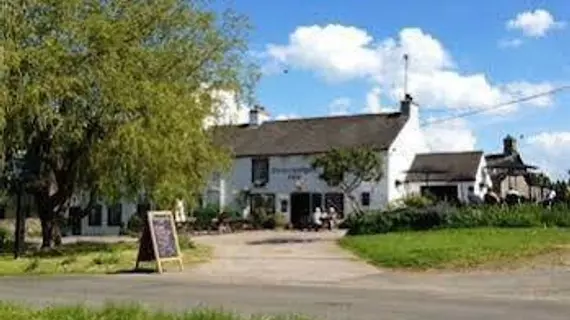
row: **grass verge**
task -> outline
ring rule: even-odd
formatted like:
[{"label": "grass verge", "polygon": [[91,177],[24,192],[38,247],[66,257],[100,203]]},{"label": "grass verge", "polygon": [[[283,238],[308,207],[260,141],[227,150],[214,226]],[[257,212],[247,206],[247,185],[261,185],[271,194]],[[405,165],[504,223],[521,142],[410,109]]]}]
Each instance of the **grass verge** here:
[{"label": "grass verge", "polygon": [[[67,244],[51,251],[43,252],[35,250],[29,252],[22,258],[14,260],[9,250],[4,254],[0,255],[0,276],[15,275],[68,274],[104,274],[132,272],[135,264],[138,251],[138,242],[104,243],[81,242],[72,244]],[[196,245],[187,239],[180,238],[180,242],[184,264],[190,265],[206,261],[211,257],[211,249],[207,247]],[[168,271],[169,266],[176,268],[176,264],[165,263],[165,267]],[[150,263],[143,263],[141,267],[155,267]]]},{"label": "grass verge", "polygon": [[42,309],[32,309],[12,304],[0,303],[0,319],[23,320],[57,320],[62,319],[85,320],[103,319],[108,320],[123,320],[127,319],[138,320],[244,320],[248,319],[279,320],[299,320],[308,318],[293,315],[289,316],[258,316],[246,317],[238,315],[234,313],[228,313],[220,311],[201,309],[181,313],[151,312],[139,306],[125,306],[127,307],[109,305],[101,309],[94,309],[81,306],[69,307],[53,307]]},{"label": "grass verge", "polygon": [[520,266],[530,259],[545,254],[556,252],[566,252],[570,250],[570,230],[553,228],[508,229],[492,228],[481,228],[479,229],[449,229],[419,232],[411,232],[391,233],[379,235],[348,236],[340,240],[340,245],[372,264],[383,267],[418,270],[437,269],[470,269],[479,267],[488,268],[508,268]]}]

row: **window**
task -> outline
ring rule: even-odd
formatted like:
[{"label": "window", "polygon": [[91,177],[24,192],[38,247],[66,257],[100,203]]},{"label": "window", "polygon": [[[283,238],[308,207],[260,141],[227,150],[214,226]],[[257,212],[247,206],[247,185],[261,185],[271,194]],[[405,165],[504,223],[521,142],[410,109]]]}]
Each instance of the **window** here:
[{"label": "window", "polygon": [[122,220],[122,205],[119,203],[108,207],[107,216],[107,225],[110,226],[121,226]]},{"label": "window", "polygon": [[209,189],[211,190],[207,190],[206,195],[206,200],[205,198],[206,205],[210,206],[214,206],[219,207],[220,205],[220,199],[221,195],[220,192],[221,191]]},{"label": "window", "polygon": [[266,158],[253,158],[252,161],[252,183],[257,186],[264,186],[269,180],[269,160]]},{"label": "window", "polygon": [[275,194],[252,194],[251,199],[251,211],[254,215],[258,216],[262,216],[273,215],[275,212]]},{"label": "window", "polygon": [[361,193],[361,205],[364,206],[369,206],[370,204],[370,193],[368,192],[365,192]]},{"label": "window", "polygon": [[287,213],[288,211],[288,200],[286,199],[282,199],[280,202],[280,212],[283,213]]},{"label": "window", "polygon": [[102,224],[102,206],[100,205],[96,205],[90,210],[88,218],[88,222],[89,226],[101,226]]}]

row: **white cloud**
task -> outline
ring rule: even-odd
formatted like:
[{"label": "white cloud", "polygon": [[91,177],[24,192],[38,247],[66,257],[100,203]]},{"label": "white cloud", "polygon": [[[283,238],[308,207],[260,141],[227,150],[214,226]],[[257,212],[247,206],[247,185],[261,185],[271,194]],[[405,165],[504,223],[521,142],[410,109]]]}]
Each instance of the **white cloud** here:
[{"label": "white cloud", "polygon": [[349,113],[349,109],[351,105],[351,101],[349,98],[341,97],[343,98],[338,98],[334,100],[330,103],[328,107],[330,116],[331,115],[345,115]]},{"label": "white cloud", "polygon": [[[539,94],[553,90],[556,87],[550,83],[545,82],[541,83],[531,83],[524,81],[520,81],[516,82],[513,82],[506,85],[505,89],[511,96],[514,99],[522,97],[526,97]],[[546,95],[535,98],[524,103],[525,104],[538,107],[547,107],[553,104],[553,95]]]},{"label": "white cloud", "polygon": [[[300,26],[289,36],[289,43],[282,45],[270,44],[267,48],[267,56],[274,58],[270,61],[285,64],[290,68],[297,68],[315,72],[329,81],[344,81],[357,78],[370,80],[375,91],[383,91],[391,100],[398,101],[403,93],[403,53],[409,53],[409,77],[408,90],[419,104],[437,107],[446,107],[458,109],[483,109],[518,97],[521,90],[509,90],[509,84],[493,84],[483,73],[464,73],[459,70],[450,54],[437,39],[418,28],[405,28],[400,31],[397,38],[388,38],[377,42],[364,30],[354,27],[335,24],[323,26]],[[535,91],[532,83],[527,83],[525,91]],[[376,110],[376,105],[372,104],[372,110]]]},{"label": "white cloud", "polygon": [[460,151],[471,151],[475,149],[476,141],[476,137],[465,119],[456,119],[425,126],[423,129],[427,144],[430,150],[435,152],[439,151],[443,152]]},{"label": "white cloud", "polygon": [[567,159],[570,159],[570,131],[563,131],[559,132],[543,132],[527,138],[526,140],[523,140],[522,151],[526,161],[532,164],[538,165],[540,170],[546,171],[552,178],[559,179],[568,179],[568,170],[570,170],[570,164]]},{"label": "white cloud", "polygon": [[367,93],[366,98],[366,106],[364,109],[365,112],[372,113],[378,113],[380,112],[384,109],[381,103],[381,88],[379,87],[374,87]]},{"label": "white cloud", "polygon": [[553,29],[562,28],[565,26],[565,22],[560,21],[556,21],[551,13],[543,9],[537,9],[533,11],[527,11],[517,14],[515,18],[507,21],[506,25],[508,29],[520,30],[525,36],[532,37],[536,37],[536,38],[545,36],[548,31]]},{"label": "white cloud", "polygon": [[498,45],[502,48],[515,48],[519,47],[523,44],[523,40],[519,38],[515,38],[511,39],[504,39],[499,41]]},{"label": "white cloud", "polygon": [[294,113],[288,113],[286,114],[280,114],[275,117],[275,120],[281,120],[279,121],[294,119],[299,118],[299,115],[298,115]]}]

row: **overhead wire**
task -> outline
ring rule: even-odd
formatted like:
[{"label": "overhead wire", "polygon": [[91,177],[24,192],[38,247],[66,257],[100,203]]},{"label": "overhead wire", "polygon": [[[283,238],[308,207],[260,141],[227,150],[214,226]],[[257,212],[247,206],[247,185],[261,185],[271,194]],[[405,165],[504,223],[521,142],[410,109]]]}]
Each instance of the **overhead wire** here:
[{"label": "overhead wire", "polygon": [[504,102],[485,108],[481,108],[456,115],[452,116],[424,122],[419,125],[426,126],[440,123],[458,119],[474,115],[491,111],[499,109],[508,106],[536,99],[545,96],[552,95],[561,91],[570,89],[570,85],[564,85],[540,93],[527,96]]}]

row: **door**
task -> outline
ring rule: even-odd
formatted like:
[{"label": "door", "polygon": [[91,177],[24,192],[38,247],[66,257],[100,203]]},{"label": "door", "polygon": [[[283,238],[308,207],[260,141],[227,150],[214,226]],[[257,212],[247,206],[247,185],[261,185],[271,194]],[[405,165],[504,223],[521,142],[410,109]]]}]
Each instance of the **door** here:
[{"label": "door", "polygon": [[307,226],[310,221],[311,213],[311,193],[292,193],[290,199],[291,219],[291,223],[294,228],[303,228]]},{"label": "door", "polygon": [[82,225],[81,212],[81,208],[76,206],[69,208],[69,218],[71,230],[72,235],[81,235],[82,233]]},{"label": "door", "polygon": [[311,207],[311,212],[314,212],[317,207],[324,209],[322,205],[322,194],[318,193],[315,193],[311,194],[311,204],[310,209]]},{"label": "door", "polygon": [[331,207],[335,210],[338,216],[341,220],[344,216],[344,195],[341,193],[328,193],[326,194],[325,195],[325,209],[328,212]]}]

